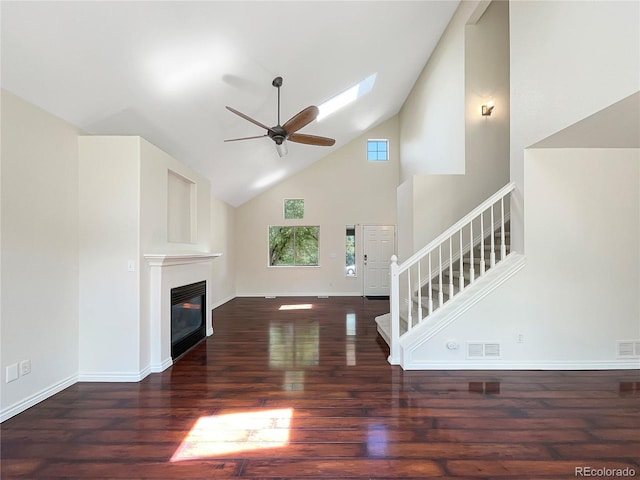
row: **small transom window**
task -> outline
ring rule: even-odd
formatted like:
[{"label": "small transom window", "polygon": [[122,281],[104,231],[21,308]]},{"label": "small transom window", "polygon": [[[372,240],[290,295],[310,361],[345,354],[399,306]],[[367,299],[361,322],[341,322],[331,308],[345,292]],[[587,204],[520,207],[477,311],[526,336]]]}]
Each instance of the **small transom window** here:
[{"label": "small transom window", "polygon": [[304,219],[304,199],[284,199],[284,219]]},{"label": "small transom window", "polygon": [[369,139],[367,143],[367,159],[370,161],[388,161],[388,140],[384,139]]}]

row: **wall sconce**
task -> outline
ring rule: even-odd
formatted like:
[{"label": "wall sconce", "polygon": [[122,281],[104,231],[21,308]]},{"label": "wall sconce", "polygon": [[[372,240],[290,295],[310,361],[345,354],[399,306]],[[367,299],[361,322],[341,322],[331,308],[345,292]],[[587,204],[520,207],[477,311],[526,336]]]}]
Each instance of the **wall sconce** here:
[{"label": "wall sconce", "polygon": [[485,105],[482,105],[482,115],[485,116],[490,116],[494,108],[494,104],[493,100],[489,102]]}]

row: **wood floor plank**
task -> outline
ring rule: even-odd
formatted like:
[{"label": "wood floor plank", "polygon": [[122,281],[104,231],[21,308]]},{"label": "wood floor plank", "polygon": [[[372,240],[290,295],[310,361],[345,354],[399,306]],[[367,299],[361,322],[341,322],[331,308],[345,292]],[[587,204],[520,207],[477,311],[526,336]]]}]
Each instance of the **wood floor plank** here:
[{"label": "wood floor plank", "polygon": [[[0,425],[0,477],[4,479],[156,479],[351,480],[448,478],[457,480],[574,479],[576,466],[633,468],[640,476],[640,465],[636,451],[640,450],[640,372],[636,370],[610,371],[405,371],[387,363],[388,348],[377,334],[374,316],[388,312],[388,302],[357,297],[305,298],[237,298],[213,311],[216,334],[194,347],[165,372],[153,374],[138,383],[78,383]],[[312,303],[311,310],[279,311],[281,304]],[[347,318],[355,316],[355,335],[347,334]]]},{"label": "wood floor plank", "polygon": [[442,467],[437,463],[429,460],[399,460],[389,461],[385,459],[351,459],[338,462],[330,458],[317,458],[309,460],[296,460],[248,461],[244,469],[245,476],[271,476],[275,477],[288,476],[299,478],[313,475],[331,479],[341,475],[347,475],[369,477],[376,475],[389,479],[415,476],[419,476],[423,478],[438,477],[443,475]]}]

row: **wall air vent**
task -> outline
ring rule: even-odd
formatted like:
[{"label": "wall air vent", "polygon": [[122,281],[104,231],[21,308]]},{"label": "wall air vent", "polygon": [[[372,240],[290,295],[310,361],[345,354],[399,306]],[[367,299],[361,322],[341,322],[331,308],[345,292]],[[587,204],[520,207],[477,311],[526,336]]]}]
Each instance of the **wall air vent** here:
[{"label": "wall air vent", "polygon": [[487,343],[479,342],[467,342],[467,359],[492,358],[496,359],[500,357],[500,344],[496,342]]},{"label": "wall air vent", "polygon": [[640,340],[635,341],[617,341],[617,349],[618,357],[623,358],[640,358]]}]

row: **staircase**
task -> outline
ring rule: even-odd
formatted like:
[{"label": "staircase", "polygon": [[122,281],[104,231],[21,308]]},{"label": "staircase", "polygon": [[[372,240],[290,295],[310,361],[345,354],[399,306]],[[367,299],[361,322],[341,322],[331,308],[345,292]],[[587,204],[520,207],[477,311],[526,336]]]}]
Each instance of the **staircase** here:
[{"label": "staircase", "polygon": [[[428,311],[430,302],[432,306],[432,312],[434,313],[471,284],[472,264],[474,275],[481,270],[481,262],[482,254],[480,245],[474,245],[473,260],[469,252],[463,257],[463,269],[451,270],[446,267],[442,275],[442,283],[440,283],[438,276],[434,276],[426,285],[422,286],[420,294],[416,291],[412,296],[411,306],[412,311],[410,316],[407,308],[400,310],[401,324],[404,324],[404,332],[408,327],[408,319],[412,318],[412,326],[416,326],[418,322],[418,302],[422,302],[422,311]],[[505,222],[505,248],[507,256],[510,251],[510,222]],[[491,248],[491,238],[487,236],[484,240],[484,259],[489,258],[491,253],[496,251]],[[494,231],[494,245],[499,244],[501,234]],[[491,263],[485,260],[485,273],[491,269]],[[429,293],[429,283],[432,287]]]},{"label": "staircase", "polygon": [[389,362],[411,368],[408,352],[416,342],[424,342],[447,325],[524,265],[523,257],[511,253],[510,242],[509,202],[511,193],[515,187],[513,183],[505,186],[442,234],[401,264],[393,256],[391,263],[391,312],[376,318],[378,332],[390,347]]}]

